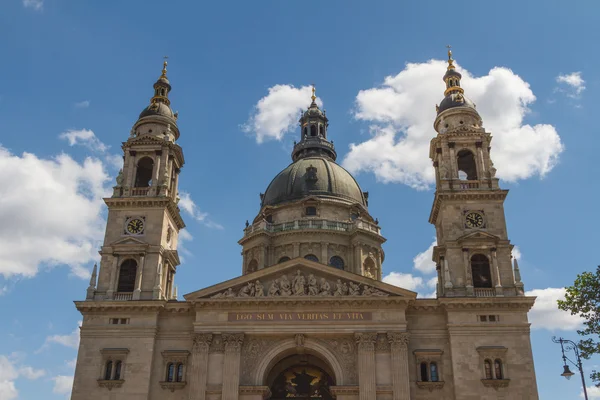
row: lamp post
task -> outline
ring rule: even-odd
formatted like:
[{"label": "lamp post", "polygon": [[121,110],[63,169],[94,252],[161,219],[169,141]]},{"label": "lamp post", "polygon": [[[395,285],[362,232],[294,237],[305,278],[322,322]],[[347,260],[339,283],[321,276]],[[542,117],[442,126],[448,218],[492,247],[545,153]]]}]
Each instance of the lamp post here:
[{"label": "lamp post", "polygon": [[[580,373],[582,381],[583,389],[585,400],[588,400],[587,392],[583,368],[581,359],[580,354],[578,350],[577,344],[572,341],[561,337],[557,339],[554,335],[551,340],[555,343],[560,343],[561,347],[563,362],[564,362],[563,369],[563,373],[560,375],[563,376],[567,379],[570,379],[574,374],[570,369],[567,363],[567,360],[572,364],[577,367]],[[574,362],[568,358],[565,354],[565,346],[567,351],[572,350],[576,357],[576,362]]]}]

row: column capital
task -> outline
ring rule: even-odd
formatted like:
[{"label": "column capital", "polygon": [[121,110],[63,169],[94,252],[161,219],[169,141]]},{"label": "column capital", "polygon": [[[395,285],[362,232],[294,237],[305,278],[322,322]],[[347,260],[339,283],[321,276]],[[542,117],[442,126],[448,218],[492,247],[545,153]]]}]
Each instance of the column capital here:
[{"label": "column capital", "polygon": [[194,353],[197,353],[201,351],[208,351],[210,345],[212,341],[212,334],[208,334],[204,333],[202,334],[195,334],[193,338],[193,346],[192,348]]},{"label": "column capital", "polygon": [[223,333],[222,335],[223,341],[225,345],[225,350],[240,350],[243,342],[244,337],[244,333]]},{"label": "column capital", "polygon": [[355,333],[355,339],[358,346],[360,350],[374,351],[374,346],[377,339],[377,332],[363,332],[361,333]]},{"label": "column capital", "polygon": [[410,334],[407,332],[388,332],[387,335],[388,340],[392,347],[392,350],[401,348],[406,349],[408,345]]}]

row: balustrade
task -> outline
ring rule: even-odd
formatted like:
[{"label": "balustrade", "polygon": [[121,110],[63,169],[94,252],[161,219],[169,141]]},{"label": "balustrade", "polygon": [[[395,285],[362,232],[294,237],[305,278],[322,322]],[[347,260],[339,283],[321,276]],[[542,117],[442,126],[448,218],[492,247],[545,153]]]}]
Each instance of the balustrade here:
[{"label": "balustrade", "polygon": [[492,288],[475,288],[474,291],[475,297],[495,297],[496,293],[494,289]]},{"label": "balustrade", "polygon": [[150,189],[150,187],[133,187],[135,188],[131,188],[131,196],[146,196],[148,193]]},{"label": "balustrade", "polygon": [[119,301],[127,301],[132,300],[133,293],[131,292],[115,292],[114,295],[114,300]]},{"label": "balustrade", "polygon": [[355,229],[366,230],[380,235],[380,226],[362,220],[358,220],[351,222],[344,222],[321,219],[301,219],[303,220],[290,221],[276,224],[264,222],[260,222],[249,226],[244,230],[246,236],[259,231],[263,231],[275,233],[284,231],[303,230],[329,230],[347,232]]}]

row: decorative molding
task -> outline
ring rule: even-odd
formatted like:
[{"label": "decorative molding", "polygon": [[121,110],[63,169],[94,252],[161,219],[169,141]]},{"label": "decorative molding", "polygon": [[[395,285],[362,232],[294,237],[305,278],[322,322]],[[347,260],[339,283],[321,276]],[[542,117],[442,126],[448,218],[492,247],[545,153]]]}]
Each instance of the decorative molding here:
[{"label": "decorative molding", "polygon": [[125,348],[104,348],[100,350],[101,354],[106,357],[115,356],[125,356],[129,353],[129,349]]},{"label": "decorative molding", "polygon": [[390,344],[385,334],[378,334],[377,339],[375,346],[375,350],[378,351],[386,352],[390,351]]},{"label": "decorative molding", "polygon": [[186,350],[166,350],[161,353],[165,364],[172,363],[181,363],[186,364],[189,356],[190,352]]},{"label": "decorative molding", "polygon": [[223,335],[218,334],[213,336],[213,339],[210,345],[209,352],[212,353],[220,353],[224,352],[224,342],[222,336]]},{"label": "decorative molding", "polygon": [[416,383],[418,388],[421,389],[426,389],[430,391],[431,392],[434,390],[441,390],[443,387],[445,382],[444,381],[430,382],[417,381]]},{"label": "decorative molding", "polygon": [[401,349],[407,349],[409,341],[410,335],[408,332],[388,332],[387,337],[393,351]]},{"label": "decorative molding", "polygon": [[99,386],[107,388],[110,392],[113,388],[120,388],[123,384],[126,381],[122,380],[110,380],[98,379],[97,381]]},{"label": "decorative molding", "polygon": [[334,397],[337,397],[338,395],[342,395],[346,396],[351,395],[358,395],[359,393],[359,386],[353,386],[348,385],[344,386],[331,386],[330,389],[331,392]]},{"label": "decorative molding", "polygon": [[358,346],[359,350],[368,351],[374,351],[375,347],[375,343],[377,339],[377,332],[365,332],[363,333],[355,333],[355,339]]},{"label": "decorative molding", "polygon": [[271,392],[269,387],[267,386],[240,386],[239,389],[239,394],[242,395],[258,395],[262,396],[263,399],[267,399],[271,396]]},{"label": "decorative molding", "polygon": [[198,353],[202,351],[208,351],[211,343],[212,341],[212,334],[195,334],[193,338],[193,343],[192,350],[194,353]]},{"label": "decorative molding", "polygon": [[240,351],[241,349],[244,338],[244,333],[223,333],[222,336],[225,346],[225,351]]},{"label": "decorative molding", "polygon": [[186,386],[187,382],[171,382],[161,381],[159,383],[162,389],[166,389],[171,391],[172,393],[176,390],[180,390],[184,388]]},{"label": "decorative molding", "polygon": [[490,387],[495,388],[493,389],[497,391],[500,388],[505,388],[509,386],[510,380],[508,379],[481,379],[482,384],[486,387]]}]

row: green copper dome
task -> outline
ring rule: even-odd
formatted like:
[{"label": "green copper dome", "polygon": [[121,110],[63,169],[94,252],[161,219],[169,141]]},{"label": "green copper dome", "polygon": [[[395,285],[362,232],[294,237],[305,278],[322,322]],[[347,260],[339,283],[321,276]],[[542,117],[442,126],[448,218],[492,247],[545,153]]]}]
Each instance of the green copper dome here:
[{"label": "green copper dome", "polygon": [[323,157],[307,157],[299,159],[280,172],[271,182],[262,198],[262,206],[271,205],[276,205],[300,199],[304,197],[313,196],[338,199],[353,203],[358,203],[366,207],[367,203],[365,197],[358,184],[350,173],[330,159]]}]

